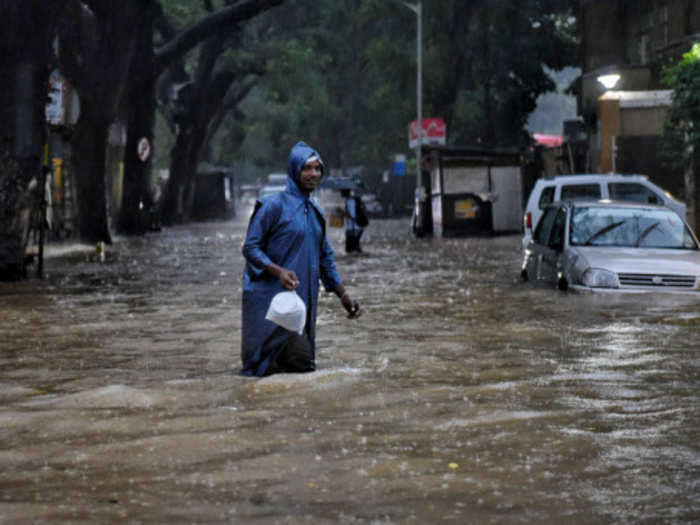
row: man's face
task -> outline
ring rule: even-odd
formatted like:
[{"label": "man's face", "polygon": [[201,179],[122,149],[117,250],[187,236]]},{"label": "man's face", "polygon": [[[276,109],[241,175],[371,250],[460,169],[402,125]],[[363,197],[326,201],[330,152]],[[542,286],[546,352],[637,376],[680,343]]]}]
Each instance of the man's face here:
[{"label": "man's face", "polygon": [[314,160],[304,164],[300,174],[300,186],[303,192],[310,193],[317,187],[321,179],[322,173],[320,161]]}]

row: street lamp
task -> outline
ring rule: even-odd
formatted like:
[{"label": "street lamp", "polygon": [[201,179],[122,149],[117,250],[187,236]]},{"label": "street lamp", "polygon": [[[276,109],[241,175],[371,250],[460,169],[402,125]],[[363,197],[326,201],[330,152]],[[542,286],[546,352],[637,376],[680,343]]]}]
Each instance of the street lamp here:
[{"label": "street lamp", "polygon": [[417,125],[416,167],[416,211],[417,215],[416,220],[417,226],[420,226],[419,221],[421,220],[420,213],[420,200],[425,197],[421,193],[422,176],[421,164],[422,132],[422,5],[420,0],[416,4],[412,4],[405,2],[400,2],[406,7],[412,10],[417,16],[417,41],[416,45],[417,61],[416,93]]},{"label": "street lamp", "polygon": [[606,89],[613,89],[617,84],[621,77],[618,73],[609,74],[601,75],[597,77],[597,81],[601,83]]}]

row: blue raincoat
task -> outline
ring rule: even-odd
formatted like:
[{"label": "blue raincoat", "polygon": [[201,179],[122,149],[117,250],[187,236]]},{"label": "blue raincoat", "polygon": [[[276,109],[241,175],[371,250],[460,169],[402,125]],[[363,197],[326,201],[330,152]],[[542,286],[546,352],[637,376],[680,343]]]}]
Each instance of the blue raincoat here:
[{"label": "blue raincoat", "polygon": [[357,203],[354,197],[351,196],[346,199],[346,207],[348,215],[346,218],[346,231],[354,235],[358,236],[362,234],[364,230],[356,221],[357,213]]},{"label": "blue raincoat", "polygon": [[302,192],[299,186],[301,168],[309,157],[320,154],[303,142],[299,142],[292,149],[288,160],[286,188],[284,192],[264,197],[257,202],[249,223],[243,250],[246,263],[243,279],[241,355],[243,364],[242,374],[250,376],[264,376],[269,365],[277,356],[293,333],[265,319],[266,312],[274,295],[284,290],[278,279],[264,270],[272,262],[283,268],[294,271],[299,281],[296,291],[307,307],[307,324],[306,328],[315,357],[315,327],[320,279],[328,292],[334,290],[341,282],[334,261],[332,248],[326,237],[325,220],[322,210],[314,200]]}]

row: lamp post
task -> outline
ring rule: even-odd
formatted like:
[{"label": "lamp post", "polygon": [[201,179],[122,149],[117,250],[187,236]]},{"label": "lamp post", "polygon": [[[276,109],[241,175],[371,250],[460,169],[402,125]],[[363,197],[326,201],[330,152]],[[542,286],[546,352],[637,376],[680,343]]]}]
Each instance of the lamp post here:
[{"label": "lamp post", "polygon": [[609,90],[614,88],[617,84],[621,77],[620,74],[614,73],[609,74],[601,75],[597,77],[597,81],[601,83],[605,88]]},{"label": "lamp post", "polygon": [[[598,113],[599,111],[601,141],[600,152],[601,156],[600,163],[612,172],[616,172],[617,148],[617,138],[619,134],[619,100],[610,95],[620,81],[621,75],[613,70],[608,68],[607,72],[604,72],[596,77],[597,82],[601,84],[607,90],[598,100]],[[609,137],[609,146],[603,141],[607,134]],[[608,146],[609,148],[609,158],[608,155]],[[604,98],[605,102],[601,102]]]},{"label": "lamp post", "polygon": [[416,4],[412,4],[405,2],[400,2],[406,7],[412,10],[417,16],[417,40],[416,44],[417,64],[416,89],[416,104],[417,114],[416,118],[417,130],[416,161],[416,194],[415,198],[416,202],[416,227],[422,228],[421,206],[421,202],[425,197],[422,192],[422,172],[421,168],[422,130],[422,5],[420,0]]}]

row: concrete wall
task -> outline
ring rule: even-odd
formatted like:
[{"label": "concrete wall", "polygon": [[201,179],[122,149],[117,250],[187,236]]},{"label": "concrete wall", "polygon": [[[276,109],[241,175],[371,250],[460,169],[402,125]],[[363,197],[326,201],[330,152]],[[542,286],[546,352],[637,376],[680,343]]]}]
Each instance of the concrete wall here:
[{"label": "concrete wall", "polygon": [[668,109],[663,106],[658,108],[622,108],[620,111],[620,135],[631,136],[659,136],[663,134],[663,125]]}]

